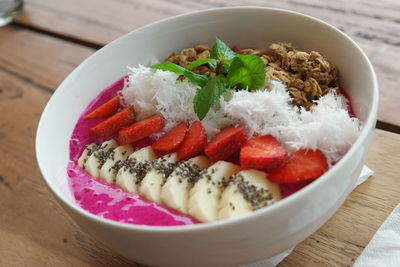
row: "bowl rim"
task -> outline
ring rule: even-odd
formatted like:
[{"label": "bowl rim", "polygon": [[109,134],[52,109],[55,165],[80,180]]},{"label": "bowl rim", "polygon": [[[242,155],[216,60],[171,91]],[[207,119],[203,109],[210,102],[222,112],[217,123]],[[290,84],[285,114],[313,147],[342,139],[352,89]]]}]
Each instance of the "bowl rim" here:
[{"label": "bowl rim", "polygon": [[334,26],[317,18],[298,12],[286,9],[256,6],[235,6],[231,7],[213,8],[189,12],[165,18],[151,23],[134,30],[119,37],[95,52],[87,58],[65,78],[58,88],[60,88],[73,73],[79,70],[83,63],[88,61],[107,46],[140,31],[146,30],[146,28],[172,20],[176,20],[193,15],[203,14],[213,12],[221,12],[232,11],[240,9],[249,10],[257,10],[280,13],[286,15],[292,15],[316,22],[334,31],[340,35],[359,51],[366,63],[373,81],[372,104],[367,119],[363,125],[363,129],[355,142],[339,162],[333,166],[317,180],[291,195],[277,202],[273,205],[255,211],[247,215],[225,220],[203,223],[188,225],[166,226],[137,225],[120,222],[104,218],[91,213],[85,210],[75,203],[67,200],[57,192],[47,180],[44,174],[45,165],[41,163],[40,156],[38,150],[38,139],[41,134],[44,121],[48,112],[49,104],[53,98],[60,90],[56,90],[46,105],[38,124],[35,147],[36,151],[36,157],[40,171],[45,182],[57,199],[72,210],[82,216],[110,227],[121,228],[125,230],[155,233],[177,233],[202,231],[209,229],[217,230],[222,227],[228,226],[232,226],[256,219],[262,214],[273,213],[290,205],[298,199],[305,197],[325,180],[332,173],[343,165],[359,148],[368,135],[375,128],[379,97],[379,92],[376,74],[370,61],[365,53],[356,42],[352,40],[349,36],[338,29]]}]

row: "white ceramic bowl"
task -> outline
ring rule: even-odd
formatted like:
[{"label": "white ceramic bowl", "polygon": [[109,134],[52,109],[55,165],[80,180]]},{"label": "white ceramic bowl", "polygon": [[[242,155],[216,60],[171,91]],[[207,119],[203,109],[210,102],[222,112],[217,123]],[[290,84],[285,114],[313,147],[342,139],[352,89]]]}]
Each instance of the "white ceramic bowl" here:
[{"label": "white ceramic bowl", "polygon": [[[372,65],[358,45],[342,32],[322,21],[297,13],[283,10],[254,7],[238,7],[208,10],[177,16],[160,21],[134,31],[112,42],[88,58],[68,76],[53,95],[43,113],[38,128],[36,144],[38,162],[44,178],[56,198],[74,220],[97,239],[124,256],[138,262],[154,266],[233,266],[255,262],[274,255],[295,245],[314,232],[332,216],[354,187],[369,147],[376,120],[378,97],[377,81]],[[65,171],[69,153],[68,143],[71,133],[79,115],[90,101],[104,88],[127,73],[126,67],[150,63],[154,58],[161,60],[174,51],[201,43],[212,44],[217,36],[228,44],[243,47],[262,47],[274,41],[288,41],[303,49],[319,51],[339,67],[342,84],[351,97],[355,112],[365,125],[361,135],[343,159],[315,182],[291,196],[271,206],[237,219],[182,227],[157,227],[130,225],[107,220],[88,213],[75,204],[68,189]]]}]

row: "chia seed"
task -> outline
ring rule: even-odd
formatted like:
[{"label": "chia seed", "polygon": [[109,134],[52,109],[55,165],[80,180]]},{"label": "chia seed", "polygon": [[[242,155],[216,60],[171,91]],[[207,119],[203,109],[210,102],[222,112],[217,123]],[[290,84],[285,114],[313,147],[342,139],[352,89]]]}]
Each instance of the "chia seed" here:
[{"label": "chia seed", "polygon": [[174,170],[178,164],[169,162],[168,163],[167,159],[164,157],[157,159],[150,162],[151,167],[155,169],[157,173],[162,174],[163,178],[166,179]]},{"label": "chia seed", "polygon": [[114,164],[109,170],[109,171],[113,170],[112,171],[115,175],[123,165],[123,162],[125,161],[121,160],[117,160]]},{"label": "chia seed", "polygon": [[106,150],[105,151],[105,146],[107,145],[103,145],[99,150],[94,153],[94,157],[97,159],[98,165],[98,169],[102,169],[101,168],[112,153],[116,153],[114,151],[115,148],[110,148]]},{"label": "chia seed", "polygon": [[[87,152],[87,157],[91,156],[93,153],[101,148],[101,145],[99,144],[92,144],[90,145],[86,148]],[[86,160],[85,163],[87,160],[86,158]]]},{"label": "chia seed", "polygon": [[136,159],[132,158],[127,158],[127,159],[121,162],[120,165],[120,169],[133,175],[135,183],[136,184],[140,184],[143,179],[147,173],[150,169],[150,165],[149,162],[138,162]]},{"label": "chia seed", "polygon": [[251,206],[253,210],[256,210],[269,205],[273,204],[274,202],[272,194],[268,189],[260,188],[259,188],[254,185],[249,183],[249,181],[245,179],[242,175],[238,174],[240,175],[235,175],[235,177],[229,182],[234,182],[237,186],[237,190],[234,191],[242,194],[244,198]]},{"label": "chia seed", "polygon": [[177,163],[176,167],[174,171],[175,174],[180,176],[179,183],[183,182],[182,178],[186,179],[188,183],[187,188],[188,189],[189,189],[199,180],[200,172],[198,165],[194,164],[190,164],[189,162],[185,161]]}]

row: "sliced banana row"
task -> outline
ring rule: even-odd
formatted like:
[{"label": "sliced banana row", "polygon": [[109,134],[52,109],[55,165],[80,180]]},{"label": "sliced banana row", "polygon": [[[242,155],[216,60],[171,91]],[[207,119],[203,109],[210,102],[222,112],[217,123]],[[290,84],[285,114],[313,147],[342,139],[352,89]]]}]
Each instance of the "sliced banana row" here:
[{"label": "sliced banana row", "polygon": [[273,203],[281,198],[279,186],[266,179],[267,174],[261,171],[251,170],[241,171],[239,166],[225,161],[220,161],[213,164],[204,156],[198,156],[182,162],[177,162],[177,153],[172,153],[157,159],[155,154],[151,147],[147,147],[134,151],[130,145],[118,146],[114,139],[100,144],[91,144],[83,152],[78,161],[78,165],[94,177],[103,179],[109,183],[115,184],[122,189],[130,193],[137,193],[151,201],[165,205],[184,214],[188,214],[202,222],[206,222],[237,217]]}]

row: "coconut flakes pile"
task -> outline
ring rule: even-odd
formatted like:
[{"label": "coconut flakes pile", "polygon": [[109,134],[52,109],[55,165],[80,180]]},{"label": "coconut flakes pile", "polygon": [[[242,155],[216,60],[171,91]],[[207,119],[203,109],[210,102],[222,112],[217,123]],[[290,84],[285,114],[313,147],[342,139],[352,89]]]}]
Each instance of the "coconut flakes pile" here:
[{"label": "coconut flakes pile", "polygon": [[194,111],[193,105],[193,101],[196,91],[199,87],[192,84],[186,80],[181,81],[177,81],[178,75],[172,72],[157,70],[153,70],[148,67],[140,66],[136,68],[129,68],[130,71],[123,90],[121,92],[123,102],[127,105],[134,105],[138,121],[157,113],[161,114],[166,121],[166,130],[170,129],[179,122],[192,122],[196,120],[197,116]]},{"label": "coconut flakes pile", "polygon": [[[361,127],[358,119],[350,117],[348,113],[348,105],[344,97],[333,92],[328,93],[316,101],[309,111],[291,104],[291,99],[286,86],[282,82],[272,80],[269,84],[269,90],[260,90],[253,92],[242,90],[235,92],[231,91],[221,98],[218,109],[211,109],[202,121],[210,140],[220,129],[230,125],[244,125],[249,136],[255,133],[263,135],[270,134],[282,142],[289,151],[294,151],[301,148],[320,149],[325,155],[330,166],[343,156],[358,137]],[[180,122],[190,123],[198,119],[193,107],[193,100],[198,86],[192,84],[186,80],[176,81],[179,75],[167,71],[155,70],[142,66],[136,68],[130,68],[129,76],[121,93],[125,105],[133,105],[139,120],[158,113],[164,117],[166,121],[165,132]]]}]

